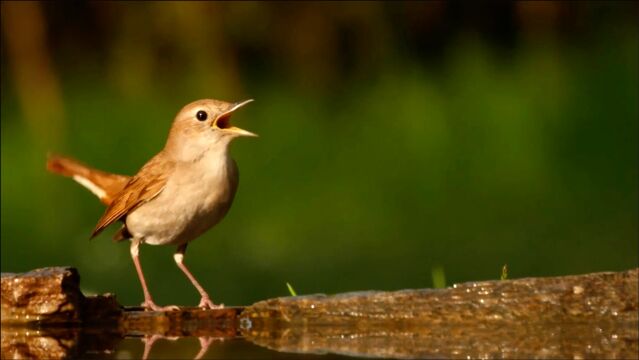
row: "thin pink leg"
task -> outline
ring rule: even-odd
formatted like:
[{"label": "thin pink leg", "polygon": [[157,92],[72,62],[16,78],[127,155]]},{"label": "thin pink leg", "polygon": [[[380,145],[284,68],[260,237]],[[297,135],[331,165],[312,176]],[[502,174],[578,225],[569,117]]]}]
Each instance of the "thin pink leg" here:
[{"label": "thin pink leg", "polygon": [[147,286],[139,260],[139,245],[140,243],[139,239],[133,239],[131,242],[130,251],[137,273],[143,289],[145,301],[141,304],[144,308],[149,309],[156,311],[161,311],[176,310],[179,308],[176,306],[170,306],[162,307],[155,304],[151,296]]},{"label": "thin pink leg", "polygon": [[201,295],[201,300],[198,306],[199,307],[214,309],[219,309],[224,307],[224,304],[215,305],[211,300],[208,294],[198,282],[188,269],[183,262],[186,249],[187,245],[185,244],[179,246],[175,254],[174,255],[174,259],[177,265],[184,273],[194,286]]}]

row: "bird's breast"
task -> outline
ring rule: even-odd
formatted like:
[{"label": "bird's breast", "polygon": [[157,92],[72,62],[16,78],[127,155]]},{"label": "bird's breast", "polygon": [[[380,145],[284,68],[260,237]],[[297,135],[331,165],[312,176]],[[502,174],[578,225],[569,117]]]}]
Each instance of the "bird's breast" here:
[{"label": "bird's breast", "polygon": [[237,169],[232,159],[225,159],[225,161],[191,163],[178,165],[162,191],[157,197],[139,207],[127,217],[127,227],[134,236],[142,238],[145,243],[161,245],[166,244],[182,244],[192,240],[219,222],[227,213],[233,200],[237,186]]}]

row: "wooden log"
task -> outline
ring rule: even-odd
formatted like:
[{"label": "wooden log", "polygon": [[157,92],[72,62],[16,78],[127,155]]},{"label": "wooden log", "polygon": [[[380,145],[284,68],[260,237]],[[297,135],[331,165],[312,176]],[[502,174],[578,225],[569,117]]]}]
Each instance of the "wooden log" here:
[{"label": "wooden log", "polygon": [[583,358],[587,357],[610,358],[637,358],[639,341],[638,326],[638,269],[617,273],[600,273],[572,276],[477,282],[459,284],[447,289],[407,290],[392,292],[357,292],[330,296],[318,295],[278,298],[259,302],[247,308],[241,315],[245,337],[256,344],[280,351],[310,353],[334,353],[363,356],[378,356],[400,358],[445,357],[494,358]]},{"label": "wooden log", "polygon": [[176,311],[164,312],[146,311],[139,307],[122,307],[112,294],[93,296],[85,296],[80,292],[78,271],[73,268],[58,267],[39,269],[22,274],[3,273],[1,277],[2,299],[2,319],[1,358],[58,359],[73,357],[84,357],[84,354],[112,353],[119,342],[123,337],[144,337],[158,335],[169,337],[204,336],[219,338],[233,338],[239,335],[238,316],[243,307],[228,307],[223,309],[207,310],[186,307]]},{"label": "wooden log", "polygon": [[244,307],[227,307],[220,309],[203,309],[195,307],[187,307],[181,308],[177,311],[167,311],[163,312],[153,311],[145,311],[140,307],[126,308],[119,321],[118,332],[124,336],[160,335],[165,337],[204,336],[219,338],[234,338],[240,334],[239,329],[238,317]]},{"label": "wooden log", "polygon": [[217,310],[186,308],[169,312],[144,311],[140,308],[122,308],[112,295],[87,297],[80,292],[77,270],[70,268],[46,268],[22,274],[2,274],[2,358],[81,356],[88,352],[112,351],[121,337],[158,335],[183,337],[187,336],[231,338],[241,336],[256,344],[279,351],[307,353],[333,353],[364,356],[407,358],[423,357],[520,358],[544,357],[561,358],[636,358],[639,350],[638,317],[638,269],[615,273],[600,273],[572,276],[463,283],[446,289],[405,290],[393,292],[356,292],[330,296],[318,295],[279,298],[262,301],[245,308],[233,307]]},{"label": "wooden log", "polygon": [[388,321],[411,321],[430,324],[472,323],[483,322],[557,322],[562,323],[580,321],[638,321],[638,268],[622,272],[608,272],[571,276],[488,281],[457,284],[450,288],[436,289],[403,290],[392,292],[380,292],[372,291],[345,293],[330,296],[316,295],[277,298],[261,301],[248,307],[241,316],[255,323],[262,321],[279,322],[283,325],[299,323],[321,325],[363,320]]},{"label": "wooden log", "polygon": [[22,324],[40,322],[51,324],[74,324],[82,322],[89,322],[116,321],[121,312],[121,308],[112,294],[85,297],[81,292],[79,286],[80,277],[76,269],[68,267],[53,267],[38,269],[24,273],[1,273],[1,312],[2,324]]}]

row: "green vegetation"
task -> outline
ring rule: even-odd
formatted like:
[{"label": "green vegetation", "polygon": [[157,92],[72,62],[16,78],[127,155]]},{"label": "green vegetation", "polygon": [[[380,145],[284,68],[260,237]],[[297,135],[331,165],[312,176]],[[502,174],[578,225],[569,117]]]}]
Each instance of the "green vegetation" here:
[{"label": "green vegetation", "polygon": [[440,266],[438,266],[431,269],[431,274],[432,278],[433,288],[445,288],[446,286],[446,281],[444,269]]},{"label": "green vegetation", "polygon": [[508,269],[507,264],[504,264],[501,270],[500,280],[506,280],[508,277]]},{"label": "green vegetation", "polygon": [[297,294],[293,287],[288,282],[286,283],[287,287],[287,288],[291,296],[297,296]]}]

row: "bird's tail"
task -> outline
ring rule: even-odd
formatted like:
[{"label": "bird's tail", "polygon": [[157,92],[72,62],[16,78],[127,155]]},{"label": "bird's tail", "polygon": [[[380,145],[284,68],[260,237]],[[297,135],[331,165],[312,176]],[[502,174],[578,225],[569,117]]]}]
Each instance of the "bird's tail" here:
[{"label": "bird's tail", "polygon": [[86,188],[99,198],[104,204],[109,205],[117,194],[123,189],[130,179],[128,176],[108,173],[95,169],[89,167],[75,160],[57,155],[49,154],[47,162],[47,168],[50,172],[73,178],[77,182]]}]

